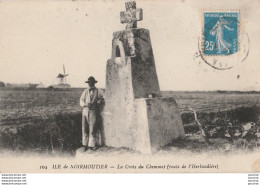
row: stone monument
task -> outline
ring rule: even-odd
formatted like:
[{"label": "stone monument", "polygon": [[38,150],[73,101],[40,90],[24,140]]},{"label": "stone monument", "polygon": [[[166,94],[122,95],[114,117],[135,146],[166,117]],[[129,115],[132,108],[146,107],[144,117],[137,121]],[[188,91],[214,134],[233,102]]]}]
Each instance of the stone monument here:
[{"label": "stone monument", "polygon": [[105,94],[106,104],[103,114],[104,124],[104,136],[106,145],[114,147],[124,147],[139,151],[142,153],[150,154],[157,150],[158,148],[167,144],[178,138],[183,138],[185,135],[183,125],[178,107],[173,97],[161,97],[150,37],[149,30],[141,28],[137,28],[137,21],[143,20],[143,13],[142,9],[136,9],[136,4],[133,0],[132,2],[126,2],[126,11],[120,13],[121,23],[126,23],[126,30],[116,32],[113,34],[112,47],[112,57],[107,61],[106,74],[106,90]]}]

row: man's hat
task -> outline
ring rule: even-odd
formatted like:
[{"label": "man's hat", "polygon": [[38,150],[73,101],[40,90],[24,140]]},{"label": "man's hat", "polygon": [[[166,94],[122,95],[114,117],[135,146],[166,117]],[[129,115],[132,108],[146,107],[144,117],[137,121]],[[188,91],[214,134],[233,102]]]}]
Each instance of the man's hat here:
[{"label": "man's hat", "polygon": [[97,82],[93,76],[90,76],[87,81],[84,82],[87,83],[92,82],[97,83],[98,81]]}]

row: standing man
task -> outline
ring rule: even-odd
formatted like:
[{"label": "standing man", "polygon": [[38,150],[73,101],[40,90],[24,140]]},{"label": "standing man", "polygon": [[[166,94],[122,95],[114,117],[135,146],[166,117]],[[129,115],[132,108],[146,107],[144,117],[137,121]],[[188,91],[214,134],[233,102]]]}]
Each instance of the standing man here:
[{"label": "standing man", "polygon": [[101,95],[95,85],[97,82],[94,77],[90,76],[87,81],[84,82],[89,84],[89,88],[85,89],[80,98],[80,105],[83,109],[82,114],[82,141],[83,149],[84,151],[88,149],[95,150],[96,148],[96,135],[98,127],[97,118],[98,115],[99,117],[99,105],[102,101],[102,99]]}]

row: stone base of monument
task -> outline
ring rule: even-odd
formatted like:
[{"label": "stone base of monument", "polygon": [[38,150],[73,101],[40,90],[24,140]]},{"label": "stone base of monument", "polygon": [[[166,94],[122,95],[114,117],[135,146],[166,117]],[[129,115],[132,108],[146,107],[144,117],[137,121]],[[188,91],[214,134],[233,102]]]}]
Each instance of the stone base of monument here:
[{"label": "stone base of monument", "polygon": [[132,149],[146,154],[150,154],[154,152],[159,148],[170,143],[175,139],[182,138],[185,136],[184,130],[179,110],[174,97],[161,97],[160,90],[153,53],[149,30],[141,28],[137,28],[137,20],[142,20],[142,9],[136,9],[136,3],[132,1],[126,3],[126,12],[120,12],[121,23],[127,23],[126,30],[118,31],[113,33],[112,48],[112,53],[111,58],[107,61],[106,74],[106,81],[105,104],[103,115],[103,127],[102,131],[106,146],[119,148],[122,147]]},{"label": "stone base of monument", "polygon": [[104,117],[106,121],[104,125],[105,141],[106,146],[119,147],[124,147],[139,151],[144,154],[149,154],[153,153],[161,147],[166,145],[170,143],[174,140],[180,138],[184,138],[185,136],[184,130],[178,107],[174,98],[172,97],[160,97],[156,98],[146,98],[134,99],[132,107],[133,111],[128,111],[127,115],[122,112],[120,115],[120,111],[124,111],[122,107],[117,107],[112,110],[107,110],[104,113]]}]

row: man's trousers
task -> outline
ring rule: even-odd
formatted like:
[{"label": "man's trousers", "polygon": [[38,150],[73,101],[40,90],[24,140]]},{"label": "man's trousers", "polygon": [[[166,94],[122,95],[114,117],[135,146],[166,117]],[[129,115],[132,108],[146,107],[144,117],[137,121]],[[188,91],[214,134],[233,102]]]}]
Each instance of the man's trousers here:
[{"label": "man's trousers", "polygon": [[88,110],[88,115],[86,115],[82,114],[82,145],[84,146],[91,147],[95,147],[96,145],[96,137],[97,125],[97,121],[96,117],[97,115],[96,110]]}]

